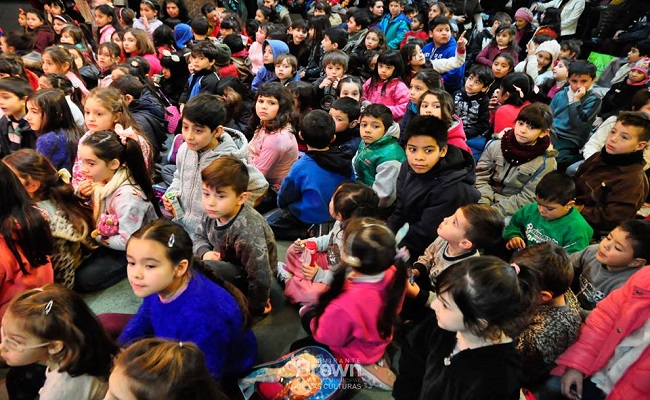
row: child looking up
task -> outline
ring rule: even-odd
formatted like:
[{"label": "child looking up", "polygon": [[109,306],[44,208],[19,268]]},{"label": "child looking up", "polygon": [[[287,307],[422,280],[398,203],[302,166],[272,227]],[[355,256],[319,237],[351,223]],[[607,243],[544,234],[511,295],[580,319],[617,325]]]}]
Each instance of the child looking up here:
[{"label": "child looking up", "polygon": [[400,53],[396,51],[387,51],[380,54],[377,60],[377,65],[372,73],[372,77],[365,82],[363,86],[363,94],[364,98],[372,103],[381,104],[389,108],[395,122],[399,123],[405,113],[408,100],[408,89],[404,82],[404,67]]},{"label": "child looking up", "polygon": [[476,167],[476,187],[481,193],[480,203],[489,205],[496,209],[503,217],[511,216],[522,207],[533,203],[535,190],[538,182],[548,173],[556,169],[555,153],[550,147],[550,129],[553,119],[553,115],[547,105],[536,103],[525,107],[518,113],[514,129],[507,129],[501,139],[494,139],[487,144]]},{"label": "child looking up", "polygon": [[480,193],[472,186],[475,180],[473,160],[471,154],[447,143],[447,131],[446,124],[438,118],[431,116],[417,116],[412,119],[407,128],[406,143],[406,154],[407,162],[402,163],[397,180],[397,206],[387,221],[387,225],[396,233],[405,223],[409,224],[408,232],[399,245],[408,247],[411,257],[419,257],[425,250],[436,238],[438,233],[431,229],[440,225],[445,217],[452,215],[460,206],[479,201]]},{"label": "child looking up", "polygon": [[478,65],[473,65],[469,71],[469,75],[463,88],[454,94],[454,115],[458,116],[461,120],[466,138],[466,142],[472,153],[477,163],[481,155],[485,146],[486,140],[485,135],[489,128],[489,98],[486,93],[494,81],[494,77],[489,67]]},{"label": "child looking up", "polygon": [[371,104],[365,108],[361,114],[359,123],[361,140],[357,152],[352,161],[356,180],[372,188],[379,195],[379,206],[383,208],[390,207],[396,200],[396,182],[400,167],[405,158],[404,150],[398,144],[399,127],[393,120],[391,109],[381,104]]},{"label": "child looking up", "polygon": [[332,146],[336,146],[344,153],[353,157],[357,150],[361,141],[358,122],[361,110],[360,102],[353,98],[342,96],[334,101],[331,106],[329,113],[335,124],[335,137],[331,144]]},{"label": "child looking up", "polygon": [[248,298],[250,311],[253,316],[258,316],[272,312],[269,297],[272,277],[277,267],[277,251],[274,234],[262,216],[245,202],[249,194],[246,190],[249,180],[247,168],[242,161],[230,156],[224,156],[216,159],[207,167],[201,171],[202,184],[202,203],[206,215],[198,226],[193,250],[195,255],[206,262],[208,267],[224,280],[234,283]]},{"label": "child looking up", "polygon": [[3,157],[22,148],[34,148],[36,139],[35,132],[31,129],[29,124],[24,118],[27,112],[26,107],[26,99],[34,91],[29,83],[24,79],[13,77],[0,79],[0,105],[3,115],[0,119],[0,157]]},{"label": "child looking up", "polygon": [[505,52],[512,56],[516,64],[518,61],[518,48],[515,40],[516,34],[516,30],[515,26],[508,24],[501,24],[496,28],[494,37],[487,46],[480,51],[476,57],[476,62],[486,66],[491,66],[494,59],[498,54]]},{"label": "child looking up", "polygon": [[530,76],[534,81],[536,85],[541,85],[544,81],[552,76],[552,70],[560,54],[560,44],[554,40],[547,40],[536,46],[533,40],[527,44],[527,50],[528,54],[527,58],[516,65],[515,72],[523,72]]},{"label": "child looking up", "polygon": [[503,235],[508,250],[520,250],[534,244],[551,242],[563,248],[570,254],[580,251],[589,245],[593,234],[593,230],[574,206],[575,202],[575,185],[572,178],[559,171],[551,171],[540,180],[535,189],[535,198],[536,202],[522,207],[514,213]]}]

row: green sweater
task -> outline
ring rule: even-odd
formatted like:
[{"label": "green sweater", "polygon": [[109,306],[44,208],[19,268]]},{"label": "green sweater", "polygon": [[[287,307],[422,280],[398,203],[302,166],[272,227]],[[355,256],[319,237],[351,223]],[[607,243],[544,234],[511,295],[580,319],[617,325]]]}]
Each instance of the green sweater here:
[{"label": "green sweater", "polygon": [[582,250],[588,246],[593,235],[593,230],[576,208],[572,208],[570,212],[563,217],[550,221],[543,218],[538,211],[536,202],[520,208],[512,217],[503,234],[503,238],[508,241],[514,237],[522,237],[528,246],[549,241],[563,247],[570,254]]}]

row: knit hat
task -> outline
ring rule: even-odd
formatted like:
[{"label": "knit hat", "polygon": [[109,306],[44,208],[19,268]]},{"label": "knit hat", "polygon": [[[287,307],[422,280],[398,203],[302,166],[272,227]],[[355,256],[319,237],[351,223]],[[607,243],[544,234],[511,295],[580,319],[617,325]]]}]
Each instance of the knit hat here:
[{"label": "knit hat", "polygon": [[522,7],[517,10],[515,14],[515,18],[520,18],[530,23],[533,21],[533,14],[529,9],[525,7]]},{"label": "knit hat", "polygon": [[191,27],[186,24],[179,24],[174,27],[174,37],[178,49],[183,49],[187,43],[193,39],[193,35],[191,31]]},{"label": "knit hat", "polygon": [[241,35],[237,34],[231,34],[224,37],[223,42],[226,45],[230,48],[232,54],[234,54],[238,53],[244,49],[245,49],[245,46],[242,39]]},{"label": "knit hat", "polygon": [[217,50],[217,54],[215,60],[215,64],[218,66],[224,66],[229,64],[231,59],[231,53],[232,55],[230,48],[225,44],[215,44],[215,46]]},{"label": "knit hat", "polygon": [[551,56],[551,66],[553,66],[561,51],[561,47],[559,43],[555,40],[550,40],[544,42],[539,45],[535,51],[535,55],[543,51],[549,53]]},{"label": "knit hat", "polygon": [[636,70],[641,71],[644,75],[644,81],[646,81],[647,82],[649,77],[650,59],[646,57],[640,60],[631,67],[631,70]]}]

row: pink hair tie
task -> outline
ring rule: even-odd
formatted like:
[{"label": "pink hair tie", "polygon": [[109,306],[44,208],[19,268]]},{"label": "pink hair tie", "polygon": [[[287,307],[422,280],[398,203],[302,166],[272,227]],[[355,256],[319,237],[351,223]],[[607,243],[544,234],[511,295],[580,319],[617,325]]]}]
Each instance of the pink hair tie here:
[{"label": "pink hair tie", "polygon": [[523,101],[524,97],[524,95],[522,89],[513,84],[513,86],[517,91],[520,96],[520,97]]},{"label": "pink hair tie", "polygon": [[520,271],[520,267],[515,263],[514,263],[509,264],[513,267],[517,275],[518,275]]}]

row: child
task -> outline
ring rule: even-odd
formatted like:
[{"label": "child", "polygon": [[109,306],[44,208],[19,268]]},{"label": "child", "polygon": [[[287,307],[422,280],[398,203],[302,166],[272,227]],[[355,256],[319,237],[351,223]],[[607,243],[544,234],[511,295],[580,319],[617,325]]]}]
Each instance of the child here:
[{"label": "child", "polygon": [[298,63],[296,57],[289,53],[285,53],[280,55],[274,60],[275,68],[275,74],[277,78],[280,83],[286,86],[290,82],[299,80],[299,77],[297,73],[298,67]]},{"label": "child", "polygon": [[63,168],[71,171],[75,159],[78,142],[83,133],[80,128],[76,125],[63,92],[58,89],[45,89],[32,93],[27,99],[26,103],[27,113],[24,118],[30,125],[31,129],[35,131],[37,136],[36,145],[36,150],[47,157],[57,170]]},{"label": "child", "polygon": [[646,40],[642,40],[632,46],[627,55],[627,57],[616,58],[613,60],[605,67],[592,87],[593,91],[603,97],[613,84],[625,81],[632,66],[633,66],[644,58],[650,57],[650,41]]},{"label": "child", "polygon": [[550,104],[554,117],[552,129],[554,141],[553,145],[559,153],[557,158],[559,170],[564,171],[567,167],[580,159],[579,151],[585,144],[589,136],[592,125],[598,114],[602,101],[590,90],[596,75],[596,66],[589,61],[579,60],[571,64],[569,71],[569,83],[568,87],[559,92],[552,100]]},{"label": "child", "polygon": [[552,70],[552,79],[547,79],[544,85],[548,87],[549,81],[552,86],[546,91],[549,99],[553,98],[565,87],[568,80],[568,71],[570,66],[573,61],[565,58],[560,58],[555,65]]},{"label": "child", "polygon": [[[218,390],[207,366],[204,354],[196,344],[189,342],[183,342],[154,338],[147,338],[134,343],[119,353],[114,360],[106,399],[115,399],[138,398],[135,396],[145,396],[149,398],[168,399],[181,397],[187,400],[195,400],[202,397],[219,400],[225,398]],[[167,4],[175,4],[175,0],[167,0]]]},{"label": "child", "polygon": [[[378,199],[377,194],[365,185],[355,182],[344,182],[336,189],[329,202],[329,213],[336,221],[332,229],[328,234],[318,237],[304,240],[298,239],[289,248],[286,253],[285,263],[278,263],[278,278],[285,286],[285,295],[290,301],[309,306],[315,305],[320,295],[328,290],[333,280],[334,275],[340,267],[341,253],[343,249],[343,234],[348,222],[352,217],[373,217],[376,213],[378,205]],[[316,242],[316,251],[310,255],[312,263],[305,263],[305,251],[313,252],[306,248],[306,242]]]},{"label": "child", "polygon": [[407,247],[412,257],[419,257],[437,237],[437,233],[432,231],[431,227],[439,226],[445,217],[449,216],[462,205],[477,202],[480,197],[479,192],[472,187],[475,179],[474,164],[471,154],[447,143],[447,126],[441,119],[431,116],[417,116],[412,119],[407,128],[406,141],[406,150],[407,162],[402,163],[397,180],[397,207],[388,219],[387,224],[395,233],[406,223],[410,224],[408,232],[399,245]]},{"label": "child", "polygon": [[215,46],[210,43],[205,42],[201,42],[192,46],[192,50],[190,56],[190,63],[193,69],[193,73],[190,76],[179,100],[180,110],[182,111],[185,103],[190,99],[201,93],[214,93],[216,85],[220,79],[216,71],[215,66],[217,55],[217,50]]},{"label": "child", "polygon": [[341,50],[333,50],[326,53],[323,58],[323,69],[325,76],[316,80],[314,84],[316,91],[316,95],[312,102],[327,111],[329,110],[338,86],[340,79],[342,79],[348,68],[349,56]]},{"label": "child", "polygon": [[97,53],[97,65],[100,71],[98,78],[97,87],[109,87],[112,82],[112,77],[111,73],[114,67],[117,66],[120,60],[120,49],[118,45],[112,42],[106,42],[99,45]]},{"label": "child", "polygon": [[558,57],[559,57],[561,48],[558,42],[554,40],[547,40],[536,46],[534,41],[529,42],[526,47],[528,56],[515,67],[515,72],[523,72],[530,76],[534,81],[536,85],[541,85],[544,81],[552,76],[552,69],[555,64]]},{"label": "child", "polygon": [[336,147],[329,147],[335,135],[335,125],[331,116],[323,110],[313,110],[302,120],[302,128],[299,134],[300,138],[304,140],[307,146],[307,152],[293,164],[287,176],[283,179],[281,188],[277,196],[279,209],[265,216],[274,233],[277,238],[288,237],[296,237],[287,232],[293,228],[305,230],[309,225],[325,223],[331,221],[328,205],[330,200],[336,189],[341,183],[352,179],[352,172],[351,157]]},{"label": "child", "polygon": [[360,115],[361,109],[360,103],[352,97],[341,97],[332,103],[329,113],[335,124],[335,137],[331,144],[332,146],[336,146],[344,153],[353,157],[359,146],[361,140],[359,131],[358,120]]},{"label": "child", "polygon": [[[422,49],[426,59],[431,60],[454,58],[456,51],[456,41],[451,32],[451,26],[448,18],[438,16],[429,22],[429,32],[432,42],[428,44]],[[448,92],[453,93],[461,88],[465,68],[464,64],[459,67],[442,74],[445,88]]]},{"label": "child", "polygon": [[358,102],[362,102],[363,83],[359,77],[350,75],[347,75],[342,78],[337,86],[338,97],[349,97],[354,99]]},{"label": "child", "polygon": [[634,274],[647,264],[650,258],[650,254],[647,249],[650,242],[650,222],[638,220],[626,220],[621,223],[597,244],[592,245],[577,253],[571,254],[571,260],[576,274],[573,287],[580,290],[577,295],[582,309],[587,310],[593,310],[599,302],[613,291],[621,286]]},{"label": "child", "polygon": [[365,46],[365,38],[368,32],[368,28],[370,24],[370,17],[366,11],[361,9],[357,9],[348,17],[347,24],[348,40],[346,45],[342,50],[351,56],[355,56],[355,60]]},{"label": "child", "polygon": [[[488,22],[491,26],[486,28],[472,36],[472,38],[468,46],[467,57],[469,61],[469,65],[466,68],[471,66],[479,53],[493,41],[496,29],[503,24],[512,24],[513,22],[511,16],[504,12],[498,12],[489,18]],[[515,41],[517,41],[518,32],[515,36]],[[515,42],[519,48],[518,42]]]},{"label": "child", "polygon": [[433,89],[426,92],[422,95],[418,104],[418,109],[419,115],[429,115],[441,119],[448,127],[447,143],[455,146],[471,154],[471,151],[466,142],[466,138],[462,122],[459,117],[454,114],[454,108],[453,99],[450,94],[443,89]]},{"label": "child", "polygon": [[492,131],[499,136],[504,130],[514,128],[517,116],[522,109],[531,103],[528,100],[531,90],[532,79],[523,73],[513,73],[504,77],[500,85],[499,90],[494,92],[493,97],[496,97],[497,108],[492,121],[493,127]]},{"label": "child", "polygon": [[203,181],[202,202],[206,214],[197,229],[193,250],[200,259],[207,261],[207,266],[223,279],[233,283],[247,296],[250,312],[254,317],[270,313],[271,307],[269,297],[272,277],[277,267],[277,251],[274,234],[262,216],[249,205],[245,204],[247,196],[248,172],[244,163],[233,157],[226,156],[218,158],[200,172]]},{"label": "child", "polygon": [[259,70],[264,67],[263,54],[263,46],[267,38],[268,24],[261,24],[257,30],[255,34],[255,41],[251,45],[249,49],[249,56],[251,63],[251,69],[252,73],[256,75]]},{"label": "child", "polygon": [[[515,67],[514,58],[510,54],[506,53],[501,53],[495,57],[492,63],[491,70],[494,76],[494,81],[487,93],[489,99],[491,97],[491,103],[495,91],[500,88],[502,79],[507,75],[513,72]],[[496,105],[496,98],[494,98],[494,102]]]},{"label": "child", "polygon": [[321,76],[322,70],[322,63],[323,51],[322,44],[325,31],[331,27],[328,18],[324,16],[313,16],[308,22],[308,28],[309,38],[307,43],[311,50],[309,57],[307,66],[305,70],[301,72],[301,79],[306,80],[311,82]]},{"label": "child", "polygon": [[411,41],[415,39],[420,39],[426,42],[428,40],[429,36],[426,30],[427,22],[426,18],[424,14],[418,13],[411,20],[410,27],[410,31],[406,32],[402,41],[399,47],[401,48],[405,45]]},{"label": "child", "polygon": [[352,368],[366,385],[390,391],[396,375],[382,362],[386,348],[392,339],[394,325],[404,297],[404,286],[407,279],[406,269],[395,249],[396,244],[394,236],[390,230],[378,220],[355,218],[347,224],[344,236],[344,249],[341,253],[342,268],[335,274],[330,290],[321,296],[315,310],[315,316],[309,324],[313,339],[317,342],[329,346],[334,356],[352,363]]},{"label": "child", "polygon": [[520,49],[519,55],[519,59],[522,59],[526,57],[526,46],[533,37],[535,30],[533,13],[527,7],[522,7],[516,10],[515,16],[515,23],[517,30],[516,38],[517,44]]},{"label": "child", "polygon": [[80,296],[71,290],[58,285],[47,285],[41,288],[31,289],[19,295],[10,303],[2,321],[2,357],[9,366],[23,366],[38,362],[47,364],[45,384],[39,391],[40,399],[68,398],[75,397],[92,400],[101,400],[108,389],[108,378],[113,358],[119,350],[102,327],[96,317]]},{"label": "child", "polygon": [[129,57],[140,56],[146,59],[150,66],[149,72],[149,76],[153,76],[159,74],[162,68],[151,39],[147,35],[146,31],[136,28],[129,28],[125,31],[123,44],[124,52],[128,54]]},{"label": "child", "polygon": [[[247,154],[248,141],[242,133],[233,129],[223,127],[226,118],[224,105],[214,95],[202,94],[191,99],[183,110],[182,133],[184,143],[180,145],[176,158],[176,167],[173,179],[166,192],[167,196],[163,196],[163,204],[167,210],[172,211],[172,204],[167,197],[173,194],[182,208],[173,210],[175,214],[175,221],[185,228],[191,236],[195,235],[198,227],[205,215],[201,203],[201,195],[197,189],[200,185],[200,172],[220,156],[232,156],[245,161]],[[268,186],[263,176],[253,165],[247,165],[250,178],[247,189],[249,199],[252,205],[265,194]]]},{"label": "child", "polygon": [[118,340],[123,345],[148,336],[164,337],[178,341],[195,343],[205,355],[208,369],[213,378],[218,381],[228,376],[237,376],[251,367],[257,352],[256,340],[250,328],[250,316],[245,306],[245,300],[239,291],[209,270],[204,264],[192,255],[192,242],[188,234],[180,226],[165,220],[158,220],[145,225],[132,235],[127,246],[128,276],[134,295],[143,299],[143,303],[124,329]]},{"label": "child", "polygon": [[395,51],[387,51],[380,54],[377,63],[377,67],[373,70],[372,77],[365,82],[363,86],[363,94],[365,99],[373,103],[381,104],[389,108],[395,122],[399,123],[405,113],[408,100],[408,89],[404,82],[404,66],[399,52]]},{"label": "child", "polygon": [[574,275],[572,264],[565,250],[550,242],[544,242],[521,250],[514,255],[511,261],[518,265],[526,265],[536,274],[539,285],[539,292],[536,309],[532,319],[528,325],[519,336],[517,342],[517,350],[522,356],[523,386],[527,388],[538,388],[548,377],[550,371],[555,365],[555,359],[566,350],[577,337],[581,323],[580,310],[578,302],[570,287]]},{"label": "child", "polygon": [[546,174],[556,169],[555,153],[550,145],[550,128],[553,121],[553,115],[547,105],[536,103],[525,107],[519,112],[513,128],[507,129],[501,139],[494,139],[487,144],[476,166],[476,173],[477,177],[475,186],[481,193],[480,203],[489,205],[496,209],[504,218],[512,215],[523,206],[533,203],[535,190],[538,183]]},{"label": "child", "polygon": [[409,84],[409,102],[404,117],[400,123],[400,144],[404,145],[402,132],[405,132],[408,125],[413,116],[418,115],[418,108],[420,100],[423,94],[430,90],[442,88],[443,87],[441,78],[439,73],[432,69],[425,68],[414,75]]},{"label": "child", "polygon": [[35,9],[31,9],[26,12],[27,31],[33,33],[36,37],[34,48],[37,52],[41,53],[48,47],[54,43],[54,34],[41,11]]},{"label": "child", "polygon": [[[47,74],[41,76],[38,80],[38,85],[37,89],[41,90],[46,89],[59,89],[64,92],[66,101],[69,107],[75,123],[79,128],[84,129],[84,115],[77,103],[80,101],[81,95],[81,91],[75,91],[73,86],[69,79],[62,75],[56,74]],[[73,101],[72,96],[76,96]]]},{"label": "child", "polygon": [[73,84],[77,88],[82,92],[83,97],[87,96],[89,92],[79,74],[77,67],[71,54],[68,50],[58,46],[50,46],[43,53],[43,72],[46,74],[60,74],[66,76]]},{"label": "child", "polygon": [[150,40],[153,40],[153,32],[164,23],[158,19],[159,5],[155,3],[151,0],[142,0],[140,6],[140,18],[133,21],[133,28],[141,29],[145,31]]},{"label": "child", "polygon": [[431,305],[435,313],[412,331],[402,349],[399,368],[400,373],[394,387],[393,397],[397,399],[428,398],[435,396],[447,399],[519,399],[522,381],[520,357],[513,340],[524,328],[534,309],[535,277],[527,267],[512,265],[493,257],[482,256],[469,258],[443,271],[437,278],[436,298]]},{"label": "child", "polygon": [[53,238],[53,251],[51,255],[51,260],[54,271],[54,281],[72,289],[74,285],[75,272],[92,250],[97,246],[90,236],[94,223],[92,216],[92,209],[76,196],[71,185],[63,181],[67,179],[66,171],[57,171],[46,157],[31,149],[22,149],[5,157],[3,161],[17,176],[30,197],[47,216]]},{"label": "child", "polygon": [[600,111],[600,118],[606,119],[622,110],[629,109],[632,99],[637,92],[648,89],[647,84],[649,80],[648,71],[650,67],[650,58],[645,58],[636,63],[630,70],[627,80],[614,84],[611,88],[605,95],[602,100],[602,105]]},{"label": "child", "polygon": [[111,41],[111,35],[119,28],[119,23],[113,7],[105,4],[99,6],[94,9],[94,22],[98,29],[98,44],[102,44]]},{"label": "child", "polygon": [[[279,83],[272,82],[259,87],[256,99],[255,112],[251,118],[250,128],[255,132],[248,148],[248,162],[255,166],[264,176],[274,190],[279,190],[282,182],[293,164],[298,158],[298,148],[296,138],[294,134],[296,124],[293,109],[293,98],[287,89]],[[267,195],[274,196],[270,191]]]},{"label": "child", "polygon": [[[631,339],[643,332],[648,322],[649,310],[647,297],[650,269],[644,267],[631,277],[623,286],[601,301],[581,330],[577,341],[557,359],[557,366],[551,373],[558,376],[563,374],[561,381],[562,394],[570,399],[591,398],[641,398],[647,394],[650,389],[648,381],[644,379],[648,357],[648,349],[645,341],[639,342]],[[616,355],[622,348],[629,349],[624,356]],[[614,374],[611,368],[612,364],[617,367]],[[590,397],[589,392],[592,392],[594,397]]]},{"label": "child", "polygon": [[0,108],[4,114],[0,120],[0,157],[3,157],[22,148],[34,148],[36,139],[35,132],[31,129],[29,124],[24,118],[26,114],[26,99],[34,91],[27,81],[20,78],[10,77],[0,79]]},{"label": "child", "polygon": [[469,75],[465,83],[463,88],[456,92],[454,96],[454,114],[461,119],[467,140],[467,143],[477,163],[485,146],[486,140],[485,135],[489,128],[489,99],[486,93],[494,81],[494,77],[489,67],[478,65],[473,65],[469,71]]},{"label": "child", "polygon": [[565,58],[569,59],[573,61],[577,60],[583,43],[577,39],[569,39],[567,40],[563,40],[560,44],[560,51],[559,58]]},{"label": "child", "polygon": [[389,13],[385,14],[377,26],[385,35],[387,44],[390,49],[398,50],[402,41],[409,30],[410,21],[402,12],[402,8],[403,0],[390,0],[388,5]]},{"label": "child", "polygon": [[263,51],[263,61],[264,67],[259,69],[252,83],[251,88],[256,93],[261,84],[275,80],[277,78],[274,72],[276,58],[282,54],[289,53],[289,49],[286,43],[279,40],[270,40],[266,39],[262,47]]},{"label": "child", "polygon": [[379,195],[379,207],[384,208],[390,207],[395,202],[396,194],[396,182],[400,167],[405,158],[404,152],[397,142],[399,127],[393,120],[391,110],[382,104],[371,104],[365,108],[361,114],[359,124],[360,128],[361,142],[357,151],[352,161],[356,180],[372,188]]},{"label": "child", "polygon": [[576,187],[576,206],[597,234],[606,232],[625,220],[634,218],[637,212],[643,204],[648,194],[648,181],[643,170],[645,163],[642,152],[650,138],[650,122],[646,113],[640,112],[621,112],[614,126],[608,135],[606,143],[601,152],[593,155],[581,165],[575,175]]},{"label": "child", "polygon": [[589,245],[593,234],[593,230],[574,206],[575,202],[575,185],[571,177],[559,171],[551,171],[540,180],[535,189],[535,198],[536,202],[522,207],[514,213],[503,235],[507,249],[517,251],[534,244],[550,242],[560,246],[570,254],[580,251]]},{"label": "child", "polygon": [[[215,90],[215,94],[222,97],[226,107],[226,121],[223,126],[237,130],[245,134],[248,139],[248,129],[255,102],[255,95],[245,83],[234,77],[230,76],[222,79],[218,82]],[[309,86],[306,82],[301,82]],[[250,136],[252,137],[252,131]],[[299,83],[299,81],[294,82]]]},{"label": "child", "polygon": [[297,58],[299,67],[302,68],[306,67],[308,62],[310,50],[306,41],[308,33],[307,23],[299,19],[298,21],[293,22],[289,31],[291,38],[288,42],[289,52]]},{"label": "child", "polygon": [[490,66],[497,55],[504,52],[510,54],[517,64],[518,60],[518,48],[515,40],[516,34],[516,30],[515,26],[508,24],[501,24],[496,28],[494,37],[490,43],[480,51],[476,57],[476,62],[486,66]]},{"label": "child", "polygon": [[165,24],[166,23],[172,27],[172,21],[177,19],[181,23],[187,23],[190,19],[188,15],[187,5],[186,5],[184,0],[165,0],[162,2],[163,6],[161,9],[161,18]]}]

